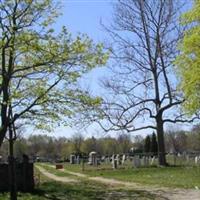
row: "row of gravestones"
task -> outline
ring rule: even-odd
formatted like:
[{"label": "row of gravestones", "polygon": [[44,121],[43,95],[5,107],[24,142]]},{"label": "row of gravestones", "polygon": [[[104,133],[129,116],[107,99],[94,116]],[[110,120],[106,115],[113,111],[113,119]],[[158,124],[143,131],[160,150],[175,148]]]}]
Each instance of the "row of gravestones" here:
[{"label": "row of gravestones", "polygon": [[194,158],[195,162],[195,164],[198,165],[200,165],[200,156],[195,156],[195,160]]},{"label": "row of gravestones", "polygon": [[[147,166],[155,164],[156,157],[151,158],[149,157],[144,157],[140,158],[139,156],[134,156],[132,159],[134,167]],[[122,157],[118,154],[116,155],[113,154],[111,158],[110,157],[106,157],[104,160],[104,162],[108,164],[111,160],[112,166],[115,169],[119,166],[124,164],[127,159],[131,159],[127,157],[126,157],[125,153]],[[93,165],[95,166],[99,164],[99,159],[98,161],[97,153],[93,152],[92,151],[89,155],[89,159],[88,163],[89,165]],[[70,156],[70,164],[80,164],[80,160],[81,161],[79,156],[74,156],[76,155],[72,154]]]},{"label": "row of gravestones", "polygon": [[[109,164],[111,159],[112,167],[114,169],[116,169],[118,166],[123,165],[124,165],[125,161],[125,160],[129,159],[132,160],[132,165],[137,168],[142,166],[146,167],[157,164],[157,159],[155,156],[151,157],[147,156],[139,157],[141,156],[128,157],[127,158],[125,154],[121,157],[119,154],[115,155],[113,154],[111,158],[110,157],[106,157],[104,160],[105,163]],[[89,159],[88,164],[96,166],[99,164],[99,160],[96,152],[91,152],[89,155]],[[79,156],[71,155],[70,156],[70,164],[80,164],[81,161]],[[196,156],[194,159],[195,164],[198,165],[200,164],[200,156]],[[188,155],[186,158],[187,162],[191,161],[190,160],[190,158]]]},{"label": "row of gravestones", "polygon": [[70,164],[80,164],[80,160],[81,162],[80,157],[81,156],[77,156],[73,154],[71,154],[70,157]]},{"label": "row of gravestones", "polygon": [[[180,155],[182,154],[177,154],[176,156],[174,153],[173,157],[174,159],[174,163],[175,165],[178,160],[179,160],[179,162],[183,161],[185,162],[181,164],[189,165],[193,164],[198,165],[200,165],[200,155],[197,156],[184,154]],[[167,157],[171,155],[169,154],[168,154]]]},{"label": "row of gravestones", "polygon": [[196,165],[200,165],[200,156],[196,156],[188,155],[184,156],[186,155],[180,155],[177,157],[181,158],[187,162],[184,164],[190,164],[191,162],[191,164],[195,163]]},{"label": "row of gravestones", "polygon": [[[155,156],[151,158],[152,157],[143,156],[145,157],[140,158],[140,156],[135,156],[131,158],[128,159],[132,160],[132,163],[133,167],[137,168],[142,166],[149,167],[147,166],[156,164],[157,160],[156,162],[156,158]],[[126,159],[126,157],[124,154],[122,158],[122,162],[119,160],[120,158],[117,154],[116,158],[113,154],[112,159],[112,168],[115,169],[120,165],[122,164],[123,165]]]}]

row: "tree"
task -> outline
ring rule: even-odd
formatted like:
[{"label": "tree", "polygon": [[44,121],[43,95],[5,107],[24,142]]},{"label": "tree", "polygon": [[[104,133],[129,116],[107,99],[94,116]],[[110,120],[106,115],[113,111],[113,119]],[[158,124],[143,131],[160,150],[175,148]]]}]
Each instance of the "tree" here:
[{"label": "tree", "polygon": [[[55,4],[53,0],[44,0],[40,1],[32,0],[2,0],[0,6],[0,46],[1,56],[0,61],[1,65],[0,76],[0,98],[1,102],[0,107],[1,116],[0,133],[0,146],[1,146],[7,132],[10,124],[20,121],[27,125],[35,126],[36,128],[51,129],[54,124],[63,123],[67,124],[67,117],[71,117],[78,112],[77,108],[82,101],[84,105],[100,103],[99,99],[91,99],[88,94],[77,88],[77,81],[82,75],[95,67],[104,64],[107,58],[107,54],[103,52],[103,46],[100,44],[95,45],[86,35],[80,35],[73,39],[71,35],[64,26],[60,34],[53,33],[52,25],[58,15],[58,4]],[[13,115],[11,120],[11,110]]]},{"label": "tree", "polygon": [[158,149],[157,138],[155,133],[154,131],[151,137],[151,143],[150,152],[154,154],[155,155],[157,155],[158,151]]},{"label": "tree", "polygon": [[131,147],[132,147],[132,143],[131,140],[130,135],[126,134],[120,134],[117,139],[118,147],[118,149],[117,147],[119,153],[121,154],[122,153],[127,153],[129,152]]},{"label": "tree", "polygon": [[166,142],[168,147],[168,151],[173,151],[173,153],[175,153],[187,151],[188,146],[187,142],[188,144],[188,135],[186,135],[185,131],[184,131],[176,128],[171,127],[170,129],[166,131]]},{"label": "tree", "polygon": [[188,151],[190,151],[195,152],[195,151],[199,152],[200,150],[200,124],[199,124],[195,126],[194,126],[190,133],[187,136],[187,143]]},{"label": "tree", "polygon": [[[94,105],[99,104],[100,100],[91,98],[84,92],[77,87],[77,81],[82,75],[95,67],[104,64],[108,56],[103,52],[101,44],[94,45],[92,41],[87,36],[81,35],[74,39],[64,26],[60,34],[53,33],[52,25],[58,15],[59,5],[52,0],[2,0],[0,6],[0,48],[1,54],[0,61],[1,65],[0,72],[0,111],[1,115],[0,126],[0,148],[2,144],[7,132],[9,132],[10,138],[10,166],[13,175],[14,174],[13,141],[13,135],[15,132],[15,123],[20,121],[23,124],[34,126],[38,128],[46,129],[50,130],[55,123],[66,123],[67,117],[71,117],[78,112],[77,108],[81,103]],[[13,188],[11,195],[11,199],[17,199],[16,193]],[[14,185],[15,182],[13,178],[10,182]]]},{"label": "tree", "polygon": [[144,152],[146,153],[151,152],[151,140],[149,135],[147,135],[144,142]]},{"label": "tree", "polygon": [[113,61],[113,65],[110,66],[112,75],[108,80],[104,80],[104,86],[108,92],[107,98],[105,100],[101,113],[108,121],[98,122],[106,131],[113,130],[118,131],[123,129],[129,132],[137,131],[145,129],[152,129],[157,132],[159,165],[166,165],[164,134],[164,123],[188,122],[184,114],[180,112],[180,106],[184,101],[180,93],[177,89],[177,81],[174,74],[174,60],[179,51],[176,48],[178,41],[182,35],[182,29],[178,23],[179,14],[181,11],[180,1],[164,0],[155,1],[153,0],[118,0],[115,6],[114,15],[114,21],[110,28],[104,27],[110,35],[112,40],[111,49]]},{"label": "tree", "polygon": [[190,114],[194,114],[194,113],[199,111],[200,109],[200,53],[200,47],[199,43],[200,39],[200,20],[199,22],[200,14],[200,2],[199,0],[195,0],[193,1],[194,3],[192,9],[184,14],[182,17],[182,23],[185,25],[189,25],[189,29],[185,31],[183,39],[180,42],[179,48],[181,52],[179,56],[177,58],[176,62],[178,69],[178,74],[180,78],[181,84],[180,86],[184,93],[186,100],[184,104],[186,110],[190,112]]},{"label": "tree", "polygon": [[72,146],[72,148],[73,152],[77,154],[80,154],[82,152],[81,148],[82,150],[83,140],[84,142],[84,137],[80,134],[76,134],[74,135],[73,136],[71,140]]}]

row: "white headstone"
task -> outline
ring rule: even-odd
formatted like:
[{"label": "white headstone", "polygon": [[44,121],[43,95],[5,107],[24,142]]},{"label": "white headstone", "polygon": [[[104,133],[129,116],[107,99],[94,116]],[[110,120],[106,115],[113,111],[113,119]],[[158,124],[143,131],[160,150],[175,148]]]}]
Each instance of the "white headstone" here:
[{"label": "white headstone", "polygon": [[76,158],[76,164],[80,164],[80,159],[79,154]]},{"label": "white headstone", "polygon": [[143,159],[143,164],[145,167],[149,166],[149,157],[144,156]]},{"label": "white headstone", "polygon": [[151,163],[149,164],[154,165],[155,163],[155,156],[153,156],[151,160]]},{"label": "white headstone", "polygon": [[200,156],[196,156],[195,159],[195,163],[197,166],[200,162]]},{"label": "white headstone", "polygon": [[89,160],[88,164],[93,165],[97,165],[98,164],[97,159],[97,153],[95,152],[90,152],[89,156]]},{"label": "white headstone", "polygon": [[75,155],[71,154],[70,157],[70,164],[75,164]]},{"label": "white headstone", "polygon": [[139,156],[134,156],[133,159],[133,166],[137,168],[141,166],[141,162]]},{"label": "white headstone", "polygon": [[111,158],[112,161],[111,161],[113,165],[115,159],[115,155],[113,154]]},{"label": "white headstone", "polygon": [[124,164],[126,159],[126,155],[124,154],[123,153],[122,160],[122,166]]},{"label": "white headstone", "polygon": [[116,156],[117,164],[118,167],[121,163],[120,156],[118,153]]}]

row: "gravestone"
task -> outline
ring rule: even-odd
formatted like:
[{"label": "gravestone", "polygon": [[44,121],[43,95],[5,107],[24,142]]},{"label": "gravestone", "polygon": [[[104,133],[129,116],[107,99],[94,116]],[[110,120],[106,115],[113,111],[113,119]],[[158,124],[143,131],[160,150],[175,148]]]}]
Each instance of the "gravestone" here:
[{"label": "gravestone", "polygon": [[200,156],[196,156],[195,159],[195,163],[196,165],[200,164]]},{"label": "gravestone", "polygon": [[115,155],[113,154],[111,158],[111,161],[113,165],[115,159]]},{"label": "gravestone", "polygon": [[89,165],[93,165],[97,166],[98,164],[97,157],[97,153],[93,151],[94,152],[90,152],[89,155],[89,161],[88,163]]},{"label": "gravestone", "polygon": [[190,156],[188,155],[186,155],[186,164],[189,165],[190,163]]},{"label": "gravestone", "polygon": [[149,164],[154,165],[155,163],[155,156],[153,156],[151,160],[151,163]]},{"label": "gravestone", "polygon": [[120,155],[118,153],[116,156],[117,164],[117,166],[121,165]]},{"label": "gravestone", "polygon": [[126,159],[126,155],[124,154],[123,153],[122,160],[122,165],[124,165]]},{"label": "gravestone", "polygon": [[149,157],[145,156],[143,158],[143,164],[145,167],[149,166]]},{"label": "gravestone", "polygon": [[110,158],[108,157],[105,158],[105,163],[108,164],[110,163]]},{"label": "gravestone", "polygon": [[76,164],[80,164],[80,157],[79,154],[76,158]]},{"label": "gravestone", "polygon": [[139,156],[134,156],[133,159],[133,167],[137,168],[141,166],[141,161]]},{"label": "gravestone", "polygon": [[118,165],[117,163],[117,159],[114,159],[113,163],[112,161],[112,167],[113,169],[117,169]]},{"label": "gravestone", "polygon": [[70,164],[75,164],[75,160],[76,158],[74,154],[71,154],[70,157]]}]

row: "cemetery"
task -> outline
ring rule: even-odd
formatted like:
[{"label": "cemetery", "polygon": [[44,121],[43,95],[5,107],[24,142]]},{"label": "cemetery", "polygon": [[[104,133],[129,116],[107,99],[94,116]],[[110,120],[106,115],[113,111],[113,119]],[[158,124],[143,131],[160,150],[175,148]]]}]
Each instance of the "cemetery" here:
[{"label": "cemetery", "polygon": [[11,0],[0,0],[0,200],[163,200],[200,200],[200,0]]}]

